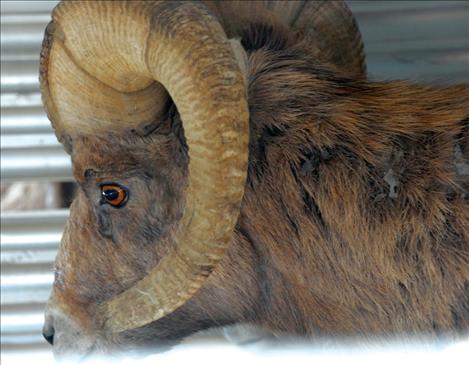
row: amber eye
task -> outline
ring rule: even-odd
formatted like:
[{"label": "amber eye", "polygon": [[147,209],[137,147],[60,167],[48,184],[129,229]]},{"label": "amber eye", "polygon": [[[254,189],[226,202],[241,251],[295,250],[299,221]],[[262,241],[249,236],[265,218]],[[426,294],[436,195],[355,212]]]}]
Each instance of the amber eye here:
[{"label": "amber eye", "polygon": [[126,203],[128,195],[127,191],[119,185],[107,184],[101,186],[101,194],[104,202],[109,204],[115,207],[121,207]]}]

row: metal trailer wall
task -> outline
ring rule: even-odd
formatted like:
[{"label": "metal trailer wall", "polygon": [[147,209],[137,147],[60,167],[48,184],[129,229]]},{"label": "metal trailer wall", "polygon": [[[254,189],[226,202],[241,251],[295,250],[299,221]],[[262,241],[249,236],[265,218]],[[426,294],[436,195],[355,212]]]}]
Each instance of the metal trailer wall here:
[{"label": "metal trailer wall", "polygon": [[[71,181],[70,160],[56,140],[42,107],[38,86],[38,64],[40,47],[45,27],[50,18],[50,12],[57,1],[1,1],[1,171],[2,183],[20,181]],[[374,79],[409,79],[421,82],[452,83],[469,81],[469,1],[348,1],[363,33],[370,77]],[[1,223],[1,332],[2,352],[29,349],[48,348],[41,335],[44,307],[53,279],[52,264],[67,216],[68,211],[35,211],[31,212],[2,212]]]}]

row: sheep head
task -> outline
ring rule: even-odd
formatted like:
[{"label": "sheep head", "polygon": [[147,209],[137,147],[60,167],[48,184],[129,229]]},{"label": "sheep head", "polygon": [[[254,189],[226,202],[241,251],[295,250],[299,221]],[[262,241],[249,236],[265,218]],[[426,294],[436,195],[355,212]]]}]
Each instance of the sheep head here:
[{"label": "sheep head", "polygon": [[[248,130],[247,106],[243,81],[229,44],[217,21],[200,6],[192,3],[138,2],[84,2],[80,3],[62,3],[55,9],[43,51],[41,69],[41,86],[47,111],[61,140],[66,140],[73,158],[75,174],[86,198],[80,199],[72,209],[70,221],[64,237],[63,246],[104,244],[107,235],[94,231],[88,236],[74,225],[83,218],[83,213],[89,212],[94,201],[93,191],[85,188],[89,183],[101,185],[103,199],[94,209],[101,224],[100,231],[113,231],[105,221],[112,219],[106,211],[110,206],[102,180],[92,178],[104,169],[98,161],[92,166],[89,152],[84,162],[79,140],[97,143],[93,136],[110,131],[139,133],[160,118],[170,95],[183,122],[189,157],[184,209],[173,238],[175,245],[144,278],[111,299],[100,304],[95,310],[94,321],[110,332],[119,332],[144,325],[162,317],[186,302],[203,283],[221,257],[229,241],[237,218],[246,175]],[[119,187],[129,195],[125,210],[136,208],[130,187]],[[108,185],[115,189],[125,182],[115,181],[115,171]],[[122,165],[132,168],[133,163],[123,156]],[[120,156],[126,152],[118,150]]]}]

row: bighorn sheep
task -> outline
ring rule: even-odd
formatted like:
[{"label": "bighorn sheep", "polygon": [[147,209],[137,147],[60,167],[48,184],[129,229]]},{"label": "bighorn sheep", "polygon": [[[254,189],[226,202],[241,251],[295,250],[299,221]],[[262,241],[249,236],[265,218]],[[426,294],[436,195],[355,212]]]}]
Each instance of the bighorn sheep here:
[{"label": "bighorn sheep", "polygon": [[54,288],[47,308],[44,334],[57,354],[80,353],[177,340],[204,328],[234,323],[253,323],[273,333],[309,336],[391,336],[399,335],[458,336],[469,332],[469,208],[468,204],[469,86],[431,87],[402,82],[367,82],[360,34],[344,2],[149,2],[71,2],[59,3],[47,28],[41,56],[41,87],[44,103],[57,135],[72,158],[74,174],[79,186],[56,261]]}]

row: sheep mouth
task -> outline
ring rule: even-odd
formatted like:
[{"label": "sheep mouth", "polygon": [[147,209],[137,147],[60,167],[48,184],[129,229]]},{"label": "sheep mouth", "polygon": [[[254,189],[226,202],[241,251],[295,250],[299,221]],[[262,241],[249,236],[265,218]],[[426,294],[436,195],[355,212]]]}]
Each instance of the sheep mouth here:
[{"label": "sheep mouth", "polygon": [[96,354],[97,345],[93,344],[90,348],[87,349],[83,352],[68,352],[70,351],[63,352],[59,351],[54,348],[53,353],[55,360],[59,362],[83,363],[93,358]]}]

